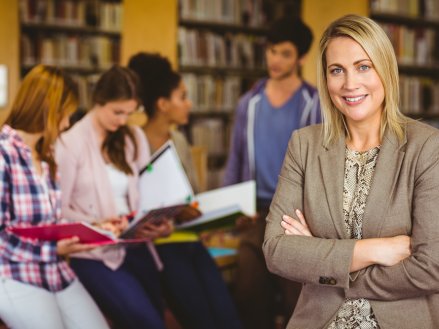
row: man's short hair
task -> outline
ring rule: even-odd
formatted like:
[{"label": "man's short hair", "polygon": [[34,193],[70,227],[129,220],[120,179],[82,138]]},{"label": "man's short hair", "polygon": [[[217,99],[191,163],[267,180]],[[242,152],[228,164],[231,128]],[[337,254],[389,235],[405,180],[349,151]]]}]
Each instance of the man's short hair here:
[{"label": "man's short hair", "polygon": [[311,44],[313,40],[313,36],[312,32],[308,26],[304,24],[300,18],[284,17],[273,22],[269,29],[267,33],[267,41],[272,44],[277,44],[283,42],[290,42],[294,44],[297,48],[299,57],[301,57],[309,51]]}]

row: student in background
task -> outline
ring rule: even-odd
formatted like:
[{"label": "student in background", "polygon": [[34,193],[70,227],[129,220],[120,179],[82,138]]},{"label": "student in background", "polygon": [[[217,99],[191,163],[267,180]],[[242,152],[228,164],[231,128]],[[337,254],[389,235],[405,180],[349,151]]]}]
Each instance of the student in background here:
[{"label": "student in background", "polygon": [[[150,152],[143,133],[140,128],[127,126],[128,116],[138,109],[140,102],[138,98],[138,80],[136,75],[128,69],[115,66],[102,75],[95,87],[92,97],[93,107],[87,114],[58,140],[56,152],[61,174],[62,204],[63,216],[68,219],[85,221],[102,228],[118,233],[126,227],[126,218],[122,217],[137,209],[138,191],[137,184],[139,170],[147,164]],[[148,242],[148,247],[144,244],[127,247],[121,246],[102,247],[91,252],[74,254],[71,260],[71,265],[97,303],[118,327],[126,329],[135,328],[164,328],[159,277],[160,261],[153,245]],[[167,223],[157,226],[147,224],[139,229],[138,235],[152,239],[169,234],[172,228]]]},{"label": "student in background", "polygon": [[105,320],[94,302],[63,258],[63,256],[76,252],[89,250],[93,247],[79,243],[77,237],[61,240],[57,242],[39,241],[19,237],[8,231],[9,226],[32,226],[44,224],[52,224],[60,220],[61,216],[60,192],[58,182],[57,168],[52,150],[53,145],[59,133],[67,127],[70,114],[76,109],[77,103],[76,91],[73,82],[58,69],[40,65],[30,71],[23,80],[9,115],[0,132],[0,196],[1,200],[0,223],[0,317],[9,328],[32,329],[89,329],[108,328]]},{"label": "student in background", "polygon": [[[169,305],[181,324],[187,329],[229,329],[241,327],[231,297],[214,261],[195,233],[187,232],[176,232],[165,240],[157,241],[157,249],[164,264],[164,269],[162,275],[162,281]],[[129,62],[129,67],[139,75],[142,88],[141,97],[148,116],[148,120],[144,128],[149,145],[149,149],[154,152],[170,139],[174,142],[184,168],[195,191],[197,186],[189,145],[183,135],[175,129],[175,126],[187,124],[192,103],[187,97],[186,87],[180,75],[172,70],[170,63],[167,59],[157,54],[139,53],[132,57]]]},{"label": "student in background", "polygon": [[349,15],[336,20],[325,30],[320,41],[318,70],[318,87],[325,120],[323,124],[298,130],[292,136],[268,217],[264,249],[267,264],[271,271],[286,278],[305,283],[298,303],[288,328],[439,328],[439,271],[439,223],[437,219],[437,206],[439,198],[439,133],[437,129],[406,117],[399,110],[398,66],[392,45],[383,29],[368,17]]},{"label": "student in background", "polygon": [[[273,327],[275,307],[280,308],[280,315],[289,318],[300,292],[300,285],[295,283],[273,277],[267,270],[262,252],[262,245],[265,227],[264,219],[268,211],[291,134],[296,129],[321,122],[317,90],[301,79],[299,71],[312,42],[312,31],[300,20],[286,17],[275,22],[270,28],[267,35],[266,60],[269,78],[261,80],[240,99],[235,116],[235,122],[231,140],[231,146],[224,176],[224,185],[234,184],[252,179],[256,180],[258,217],[255,224],[242,233],[240,247],[238,253],[238,265],[236,277],[236,298],[240,314],[244,322],[245,328],[259,328],[268,329]],[[281,303],[274,303],[279,299],[277,285],[281,285]]]}]

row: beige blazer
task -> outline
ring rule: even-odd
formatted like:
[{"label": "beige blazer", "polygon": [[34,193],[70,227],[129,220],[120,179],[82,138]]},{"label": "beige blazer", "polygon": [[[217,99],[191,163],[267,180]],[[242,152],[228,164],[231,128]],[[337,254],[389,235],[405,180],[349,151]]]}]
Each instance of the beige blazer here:
[{"label": "beige blazer", "polygon": [[[71,221],[85,221],[91,223],[99,220],[118,216],[115,205],[114,196],[105,166],[100,147],[96,130],[93,125],[91,113],[89,113],[69,130],[61,135],[56,145],[56,159],[58,166],[62,196],[62,217]],[[128,203],[131,210],[136,210],[138,205],[138,172],[149,162],[150,152],[144,135],[140,128],[132,127],[137,142],[138,156],[134,161],[134,146],[127,138],[126,155],[134,174],[129,176],[128,183]],[[121,245],[94,249],[90,252],[78,253],[72,256],[101,260],[110,268],[115,269],[121,265],[125,256],[125,248]],[[148,243],[149,248],[160,269],[161,265],[152,243]]]},{"label": "beige blazer", "polygon": [[[345,138],[326,149],[322,145],[321,125],[296,130],[291,139],[267,220],[267,226],[263,248],[268,268],[274,273],[286,278],[303,283],[303,289],[294,313],[287,328],[308,329],[326,328],[346,298],[367,298],[370,302],[381,329],[425,329],[439,328],[439,130],[412,120],[407,125],[404,141],[400,143],[394,135],[387,132],[384,136],[364,214],[363,227],[363,238],[388,237],[404,234],[411,235],[412,255],[395,266],[389,267],[375,265],[350,275],[349,271],[355,240],[349,239],[345,230],[342,210],[345,155]],[[314,237],[286,236],[280,224],[283,213],[292,215],[295,208],[302,210]]]}]

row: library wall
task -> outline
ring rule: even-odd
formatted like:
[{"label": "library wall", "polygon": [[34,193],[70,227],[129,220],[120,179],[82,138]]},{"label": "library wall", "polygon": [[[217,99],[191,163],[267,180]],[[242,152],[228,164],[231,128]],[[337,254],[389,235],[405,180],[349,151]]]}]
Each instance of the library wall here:
[{"label": "library wall", "polygon": [[140,51],[149,51],[158,52],[169,58],[174,65],[176,65],[177,57],[177,0],[123,0],[124,9],[124,13],[122,35],[121,64],[126,64],[130,56]]},{"label": "library wall", "polygon": [[325,29],[331,22],[340,17],[347,14],[356,14],[366,16],[369,14],[369,4],[368,0],[357,0],[353,1],[337,0],[328,1],[314,0],[302,0],[302,18],[311,28],[314,34],[314,41],[303,69],[303,77],[308,81],[315,85],[316,83],[316,63],[318,51],[318,43],[321,35]]},{"label": "library wall", "polygon": [[0,1],[0,11],[2,14],[2,18],[0,21],[0,64],[6,65],[8,70],[8,100],[5,108],[0,108],[0,122],[3,122],[9,112],[10,107],[18,87],[19,81],[19,34],[18,11],[18,0],[8,0],[6,1]]}]

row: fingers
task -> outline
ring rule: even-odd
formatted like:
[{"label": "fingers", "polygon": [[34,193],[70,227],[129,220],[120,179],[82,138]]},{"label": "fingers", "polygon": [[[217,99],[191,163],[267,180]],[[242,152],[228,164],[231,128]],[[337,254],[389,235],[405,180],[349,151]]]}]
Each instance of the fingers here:
[{"label": "fingers", "polygon": [[[296,220],[289,216],[285,215],[282,218],[281,226],[286,230],[285,234],[292,235],[312,236],[312,235],[306,223],[302,214],[300,213],[302,217],[302,221],[300,219]],[[305,223],[305,225],[302,224],[302,222]]]},{"label": "fingers", "polygon": [[297,208],[295,212],[300,222],[304,227],[308,228],[305,218],[301,211],[298,209]]}]

